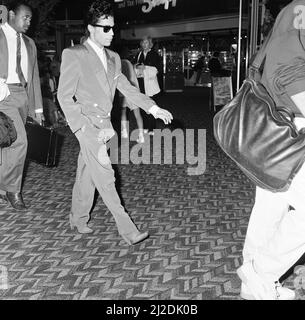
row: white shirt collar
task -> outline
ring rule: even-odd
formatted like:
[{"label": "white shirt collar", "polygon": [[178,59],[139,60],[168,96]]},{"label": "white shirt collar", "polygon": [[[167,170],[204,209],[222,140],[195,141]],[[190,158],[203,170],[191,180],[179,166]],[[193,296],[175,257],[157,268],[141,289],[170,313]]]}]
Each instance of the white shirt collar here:
[{"label": "white shirt collar", "polygon": [[98,55],[101,54],[105,54],[105,50],[104,47],[101,48],[96,44],[89,38],[87,40],[89,44],[94,50]]},{"label": "white shirt collar", "polygon": [[7,22],[1,27],[5,29],[5,30],[9,35],[13,36],[17,35],[17,31],[12,27],[10,26],[8,22]]},{"label": "white shirt collar", "polygon": [[101,48],[97,45],[89,38],[87,40],[90,46],[91,46],[98,56],[102,63],[106,72],[107,72],[107,60],[104,47]]}]

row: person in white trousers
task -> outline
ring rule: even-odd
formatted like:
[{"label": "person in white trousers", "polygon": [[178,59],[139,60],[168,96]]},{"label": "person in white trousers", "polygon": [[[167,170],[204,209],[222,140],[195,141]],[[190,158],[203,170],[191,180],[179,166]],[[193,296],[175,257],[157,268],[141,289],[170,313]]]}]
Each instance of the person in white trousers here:
[{"label": "person in white trousers", "polygon": [[[236,271],[242,281],[241,290],[241,297],[245,299],[266,300],[295,300],[295,291],[284,287],[278,281],[300,258],[305,253],[305,163],[293,180],[287,192],[274,193],[257,187],[255,202],[250,218],[243,251],[243,265]],[[305,25],[303,21],[305,17],[305,0],[294,0],[281,11],[276,20],[267,50],[267,54],[262,78],[262,82],[274,100],[277,106],[285,106],[289,108],[296,114],[295,123],[298,129],[305,128]]]}]

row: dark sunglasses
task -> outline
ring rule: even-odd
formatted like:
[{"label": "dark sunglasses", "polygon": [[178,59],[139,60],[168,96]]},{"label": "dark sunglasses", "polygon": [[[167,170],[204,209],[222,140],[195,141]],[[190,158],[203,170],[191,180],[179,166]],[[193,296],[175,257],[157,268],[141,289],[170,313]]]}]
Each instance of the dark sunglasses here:
[{"label": "dark sunglasses", "polygon": [[110,32],[109,31],[114,29],[114,26],[104,25],[106,26],[98,24],[93,24],[92,26],[103,28],[103,32],[106,33]]}]

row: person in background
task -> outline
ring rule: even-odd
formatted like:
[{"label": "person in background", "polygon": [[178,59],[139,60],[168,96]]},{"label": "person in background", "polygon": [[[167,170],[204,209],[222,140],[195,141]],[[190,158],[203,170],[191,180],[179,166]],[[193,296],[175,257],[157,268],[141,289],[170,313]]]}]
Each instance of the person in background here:
[{"label": "person in background", "polygon": [[50,75],[49,80],[49,84],[53,97],[53,102],[55,103],[57,110],[57,121],[56,125],[59,126],[66,126],[67,124],[65,117],[62,111],[57,98],[57,91],[60,74],[60,70],[61,62],[60,58],[58,54],[55,54],[53,58],[50,62],[48,66],[49,74]]},{"label": "person in background", "polygon": [[59,78],[60,74],[60,67],[61,63],[60,58],[58,54],[55,54],[51,62],[50,63],[50,72],[53,78],[54,76],[55,80],[55,87],[59,86],[58,85]]},{"label": "person in background", "polygon": [[[122,68],[122,72],[130,82],[135,87],[139,88],[139,86],[134,67],[128,58],[128,50],[125,46],[119,50],[119,53],[121,58]],[[127,99],[123,95],[119,93],[119,103],[122,108],[121,113],[121,138],[128,138],[128,131],[127,126],[128,128],[127,111],[127,106],[129,109],[129,103]],[[137,141],[139,143],[145,143],[143,124],[143,120],[140,111],[140,110],[137,106],[133,111],[138,126],[139,134]]]},{"label": "person in background", "polygon": [[54,70],[53,70],[49,67],[49,78],[48,82],[49,80],[49,85],[52,95],[52,99],[55,104],[56,101],[57,89],[57,85],[58,81],[57,81],[55,76],[54,74]]},{"label": "person in background", "polygon": [[[158,102],[158,95],[161,91],[159,85],[157,76],[160,68],[160,60],[159,56],[157,52],[153,50],[153,42],[151,36],[144,36],[140,42],[141,50],[137,57],[136,64],[135,68],[138,80],[140,91]],[[147,131],[149,135],[153,135],[156,127],[156,122],[155,118],[151,115],[146,113],[141,110],[141,112],[144,122],[144,128],[146,133]]]},{"label": "person in background", "polygon": [[200,56],[196,63],[195,62],[194,71],[196,71],[196,75],[195,86],[200,82],[200,80],[204,66],[204,56]]},{"label": "person in background", "polygon": [[208,65],[209,70],[212,77],[228,77],[232,74],[231,73],[230,71],[223,68],[219,58],[220,57],[220,53],[217,51],[216,50],[213,54],[212,58],[209,60]]},{"label": "person in background", "polygon": [[50,73],[47,65],[42,65],[40,69],[39,70],[41,87],[43,103],[43,112],[45,120],[45,125],[49,127],[51,126],[54,127],[58,126],[58,119],[59,121],[58,113],[58,109],[55,103],[54,98],[54,91],[53,93],[54,88],[55,87],[51,88],[51,84],[53,84],[53,81],[51,81]]},{"label": "person in background", "polygon": [[35,44],[33,40],[25,35],[30,26],[32,18],[32,11],[27,3],[20,1],[12,2],[8,5],[8,21],[0,27],[0,92],[6,92],[0,98],[0,110],[9,116],[14,122],[15,127],[17,131],[17,139],[10,147],[2,149],[2,164],[0,167],[0,193],[2,200],[7,200],[14,209],[22,211],[26,210],[27,208],[23,200],[21,191],[24,166],[27,152],[27,138],[25,128],[25,123],[28,115],[41,124],[43,117],[43,109],[37,58],[37,52]]},{"label": "person in background", "polygon": [[160,118],[166,124],[171,123],[173,118],[170,112],[157,106],[155,102],[135,88],[121,72],[121,60],[118,54],[106,48],[110,46],[114,36],[114,14],[111,0],[96,0],[90,5],[86,19],[86,23],[89,36],[83,44],[73,46],[64,50],[62,56],[61,72],[58,89],[58,99],[69,125],[79,142],[80,146],[76,179],[73,189],[71,213],[69,219],[71,229],[76,228],[79,233],[90,233],[94,231],[88,226],[91,209],[94,201],[95,189],[97,188],[105,204],[115,219],[119,233],[128,245],[133,245],[144,240],[149,236],[148,232],[140,232],[122,205],[115,186],[115,176],[107,150],[107,143],[115,133],[111,123],[111,114],[114,96],[117,89],[127,98],[132,108],[139,107],[151,114],[156,118]]}]

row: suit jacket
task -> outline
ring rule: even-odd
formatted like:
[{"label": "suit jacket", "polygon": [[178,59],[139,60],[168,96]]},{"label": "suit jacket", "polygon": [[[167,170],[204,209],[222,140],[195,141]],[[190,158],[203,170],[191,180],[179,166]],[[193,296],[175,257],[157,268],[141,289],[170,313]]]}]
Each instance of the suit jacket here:
[{"label": "suit jacket", "polygon": [[[39,76],[37,58],[37,51],[36,46],[33,40],[25,35],[23,35],[23,40],[24,40],[28,55],[28,73],[27,78],[28,80],[26,89],[28,94],[29,102],[29,106],[28,115],[34,118],[35,116],[35,110],[43,109],[42,104],[42,99]],[[8,75],[8,47],[6,37],[0,25],[0,78],[7,79]]]},{"label": "suit jacket", "polygon": [[58,99],[72,131],[75,133],[85,126],[96,124],[102,129],[113,129],[110,119],[110,115],[113,105],[114,96],[117,88],[130,102],[131,109],[139,107],[143,109],[147,112],[156,103],[145,95],[141,94],[137,88],[131,85],[125,76],[121,73],[121,60],[118,54],[108,49],[105,50],[107,61],[107,74],[98,56],[91,46],[85,40],[84,44],[71,47],[64,50],[62,56],[61,72],[58,89]]}]

